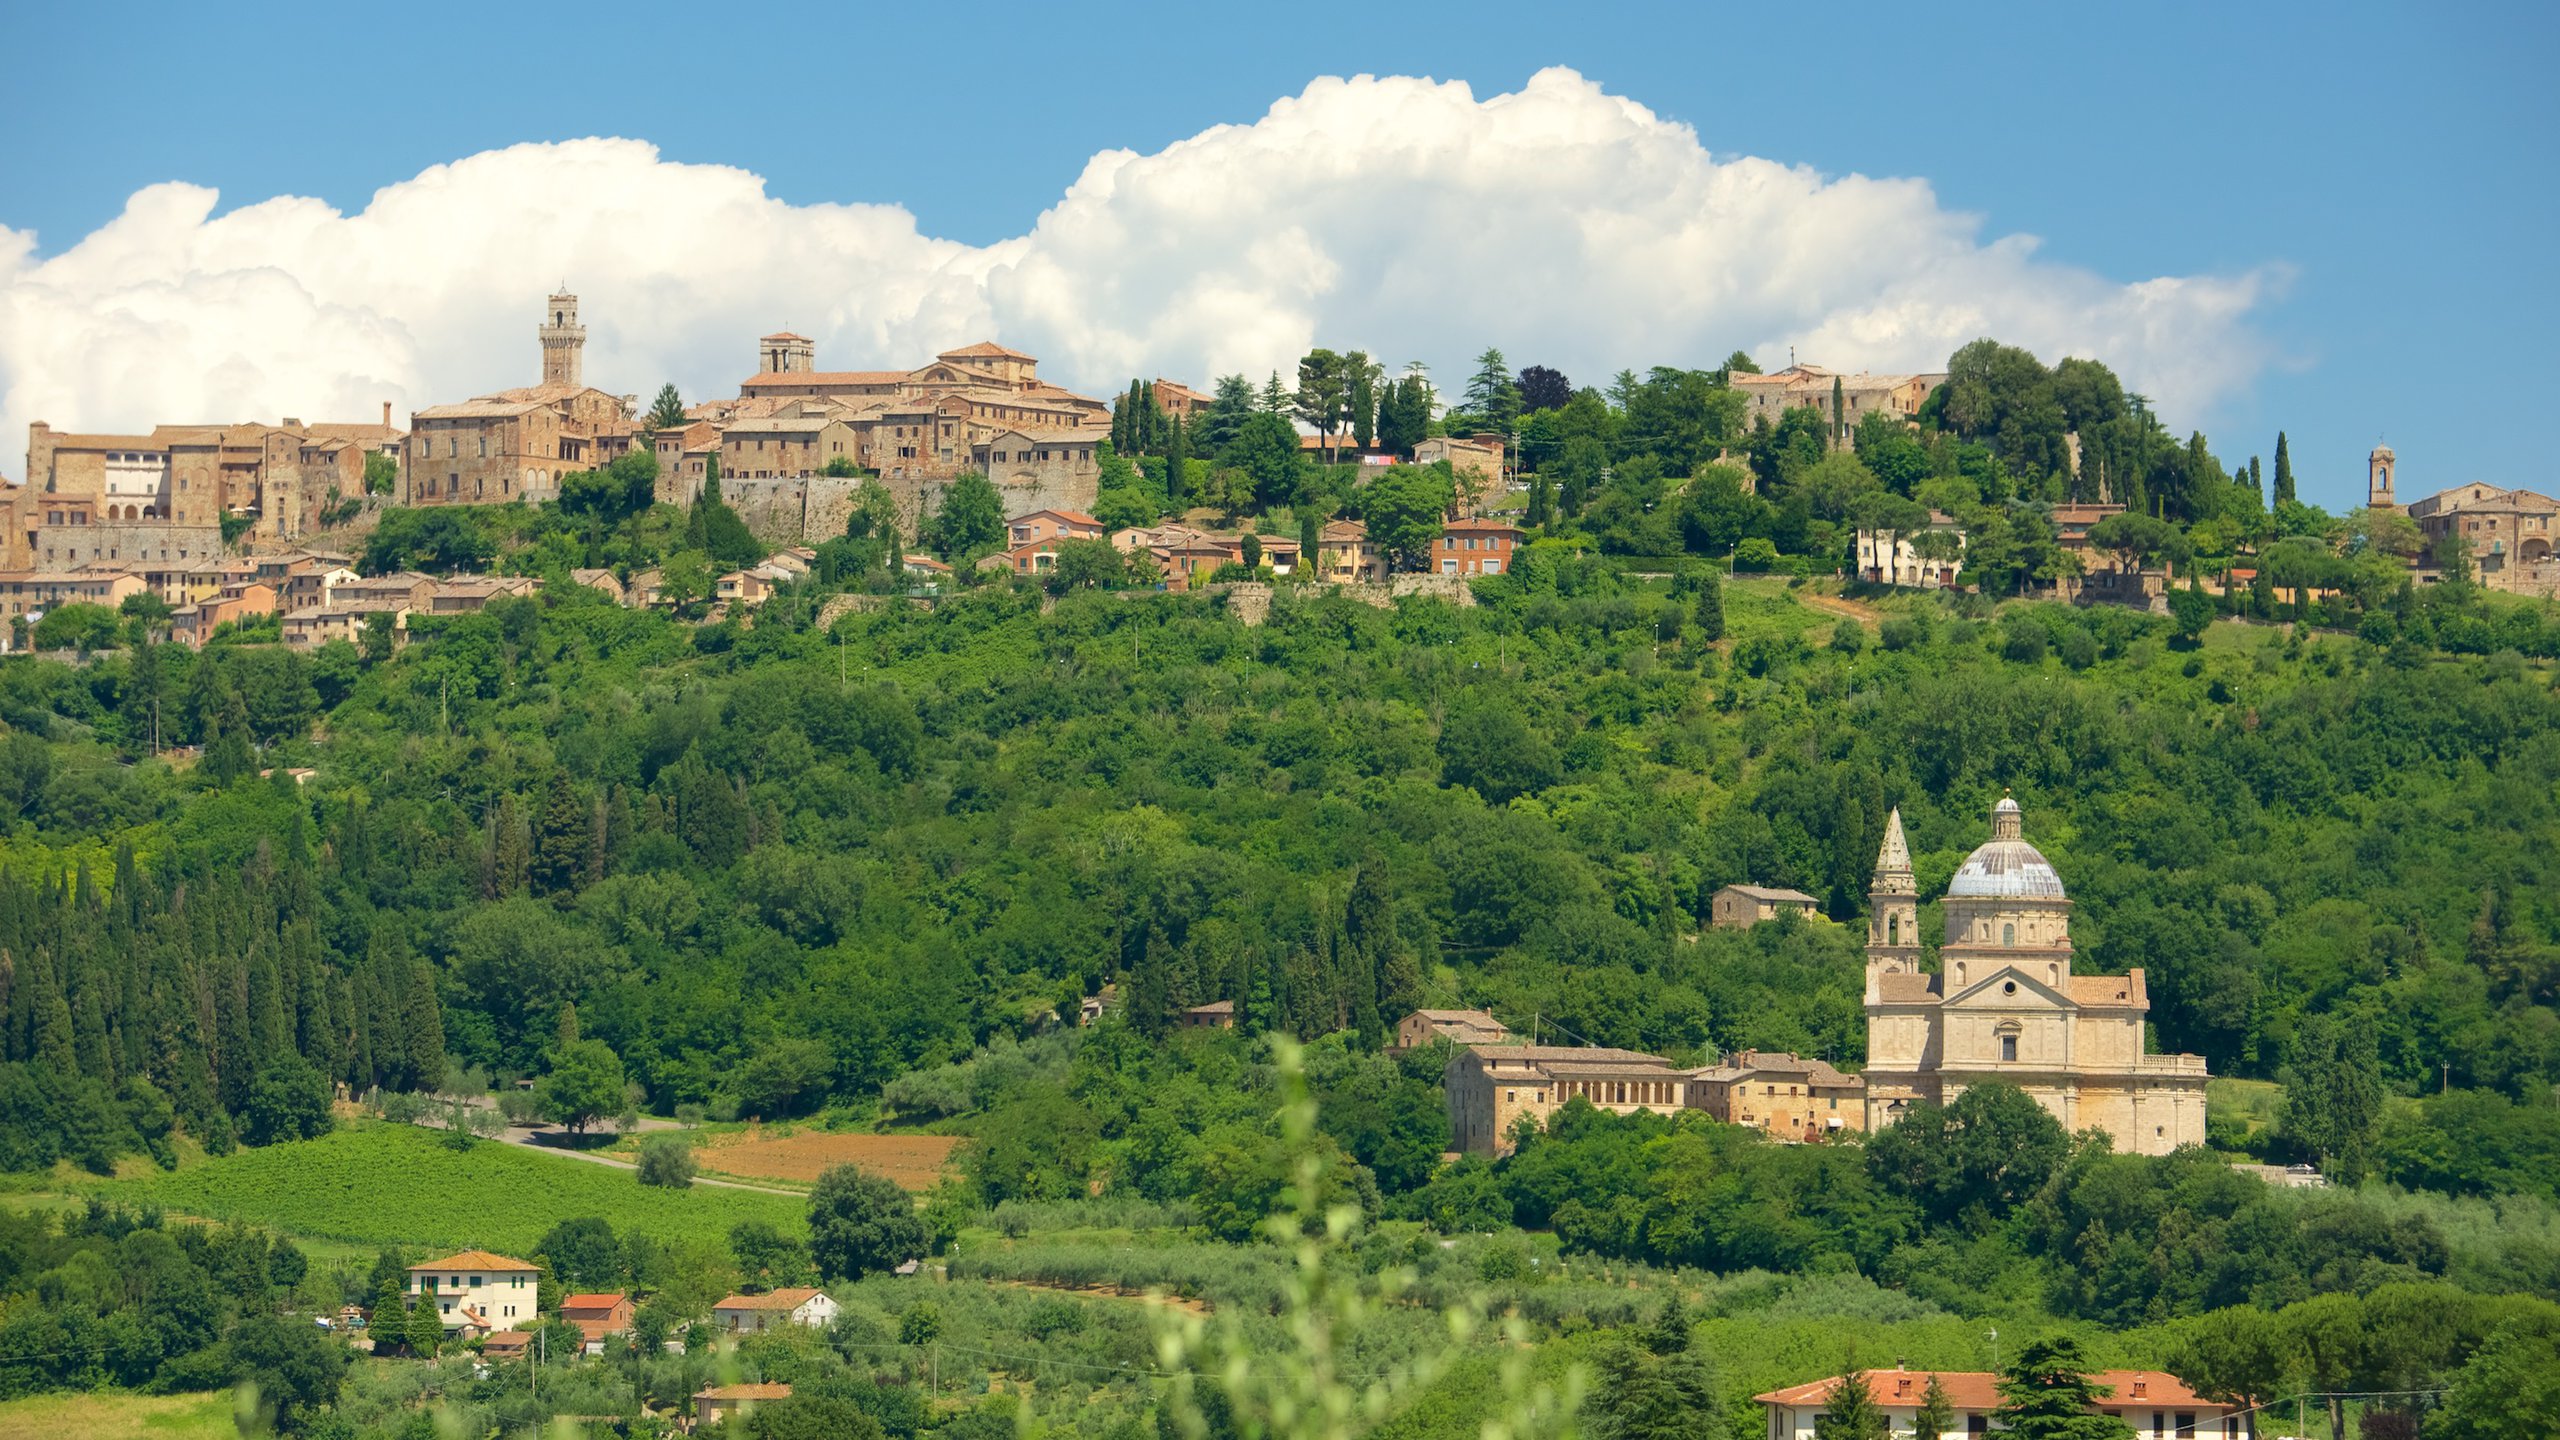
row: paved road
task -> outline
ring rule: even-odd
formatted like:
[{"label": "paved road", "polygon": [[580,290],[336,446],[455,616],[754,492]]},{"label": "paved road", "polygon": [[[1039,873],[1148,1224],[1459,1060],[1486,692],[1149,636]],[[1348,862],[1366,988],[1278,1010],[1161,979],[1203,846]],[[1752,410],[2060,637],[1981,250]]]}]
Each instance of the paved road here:
[{"label": "paved road", "polygon": [[[497,1138],[507,1143],[550,1154],[629,1171],[636,1170],[636,1163],[596,1153],[563,1147],[547,1141],[562,1132],[547,1128],[511,1126]],[[718,1179],[705,1176],[696,1178],[694,1184],[805,1198],[806,1192],[739,1181]],[[644,1118],[638,1128],[642,1131],[678,1128],[676,1122]]]}]

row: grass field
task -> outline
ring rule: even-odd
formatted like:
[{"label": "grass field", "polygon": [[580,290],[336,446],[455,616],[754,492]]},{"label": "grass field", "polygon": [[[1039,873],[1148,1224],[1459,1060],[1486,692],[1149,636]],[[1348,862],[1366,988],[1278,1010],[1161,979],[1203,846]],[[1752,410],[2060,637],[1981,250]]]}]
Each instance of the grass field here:
[{"label": "grass field", "polygon": [[158,1396],[114,1393],[47,1395],[0,1403],[0,1435],[42,1436],[49,1440],[209,1440],[236,1440],[231,1397],[223,1392]]},{"label": "grass field", "polygon": [[670,1190],[641,1186],[631,1172],[487,1141],[464,1151],[449,1150],[435,1132],[408,1126],[377,1124],[343,1130],[317,1140],[250,1149],[171,1173],[95,1183],[93,1192],[131,1203],[155,1203],[173,1213],[260,1224],[287,1234],[365,1246],[478,1247],[522,1255],[560,1220],[594,1215],[667,1241],[684,1238],[722,1240],[739,1221],[759,1218],[793,1233],[805,1228],[805,1207],[795,1198],[717,1187]]}]

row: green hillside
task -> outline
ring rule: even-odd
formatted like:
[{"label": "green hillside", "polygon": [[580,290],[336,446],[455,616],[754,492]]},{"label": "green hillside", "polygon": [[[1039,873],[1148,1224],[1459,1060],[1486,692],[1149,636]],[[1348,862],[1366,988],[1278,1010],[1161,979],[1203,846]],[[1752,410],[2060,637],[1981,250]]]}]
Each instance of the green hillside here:
[{"label": "green hillside", "polygon": [[795,1198],[710,1186],[681,1191],[641,1186],[629,1171],[486,1141],[458,1153],[436,1132],[410,1126],[372,1124],[341,1130],[318,1139],[249,1149],[166,1175],[98,1184],[95,1192],[129,1204],[155,1204],[177,1213],[260,1225],[283,1233],[381,1247],[483,1249],[526,1256],[557,1222],[590,1216],[667,1241],[688,1240],[724,1245],[731,1226],[755,1219],[792,1231],[805,1230],[805,1206]]}]

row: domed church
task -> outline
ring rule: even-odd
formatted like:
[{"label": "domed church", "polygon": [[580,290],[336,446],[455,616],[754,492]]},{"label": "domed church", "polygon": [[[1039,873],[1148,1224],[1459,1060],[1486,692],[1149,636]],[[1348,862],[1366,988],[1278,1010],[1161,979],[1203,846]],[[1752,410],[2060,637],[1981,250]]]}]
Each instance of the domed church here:
[{"label": "domed church", "polygon": [[1891,1125],[1914,1103],[1951,1103],[1970,1085],[1995,1080],[2015,1084],[2033,1096],[2071,1132],[2096,1129],[2110,1134],[2119,1153],[2161,1154],[2205,1140],[2205,1063],[2198,1055],[2145,1055],[2143,1028],[2148,1002],[2143,969],[2121,976],[2073,975],[2068,896],[2053,864],[2024,838],[2023,812],[2014,799],[2003,797],[1991,812],[1991,838],[1968,856],[1946,890],[1938,974],[1922,974],[1917,889],[1898,808],[1890,816],[1871,891],[1865,1006],[1869,1029],[1864,1101],[1869,1132]]}]

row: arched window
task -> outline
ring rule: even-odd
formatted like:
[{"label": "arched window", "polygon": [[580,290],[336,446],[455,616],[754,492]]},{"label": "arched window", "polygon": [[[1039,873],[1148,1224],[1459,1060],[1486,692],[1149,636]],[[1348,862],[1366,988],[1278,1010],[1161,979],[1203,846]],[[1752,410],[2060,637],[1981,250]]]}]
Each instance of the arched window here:
[{"label": "arched window", "polygon": [[1892,915],[1887,917],[1887,941],[1889,945],[1899,945],[1899,915]]},{"label": "arched window", "polygon": [[2002,929],[2002,942],[2005,947],[2014,946],[2016,942],[2015,937],[2015,924],[2004,923]]}]

